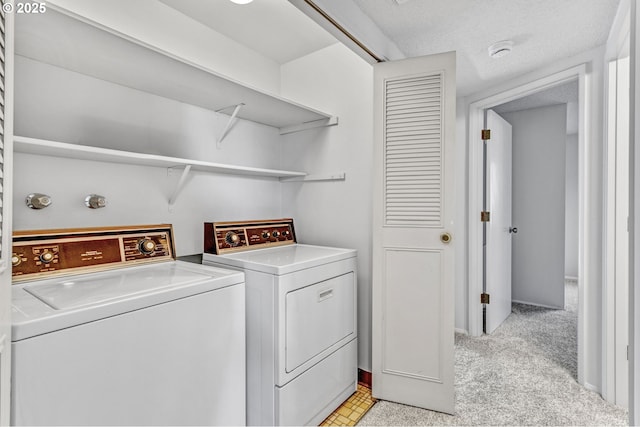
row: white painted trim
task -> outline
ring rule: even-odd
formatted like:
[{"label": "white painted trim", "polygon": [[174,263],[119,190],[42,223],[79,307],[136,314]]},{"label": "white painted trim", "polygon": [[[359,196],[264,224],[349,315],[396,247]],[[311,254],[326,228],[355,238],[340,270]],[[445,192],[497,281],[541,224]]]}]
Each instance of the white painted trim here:
[{"label": "white painted trim", "polygon": [[459,328],[455,328],[455,333],[457,333],[465,335],[469,335],[468,331],[464,329]]},{"label": "white painted trim", "polygon": [[590,94],[586,82],[590,60],[585,62],[548,75],[543,77],[531,80],[472,102],[469,106],[468,127],[469,176],[468,187],[469,251],[468,290],[469,306],[468,327],[471,335],[478,336],[482,334],[482,312],[479,296],[482,291],[483,266],[482,261],[482,229],[478,214],[482,209],[482,142],[480,132],[482,128],[484,110],[573,80],[578,78],[579,88],[579,233],[578,276],[581,284],[578,293],[578,381],[584,385],[584,372],[587,356],[584,347],[587,332],[584,327],[585,320],[589,314],[586,309],[584,289],[593,279],[587,275],[585,247],[590,244],[587,233],[589,197],[585,187],[590,171],[586,153],[590,136],[587,125],[587,118],[591,116]]},{"label": "white painted trim", "polygon": [[604,60],[603,77],[603,104],[604,108],[603,133],[604,138],[603,161],[603,264],[602,339],[602,396],[605,400],[615,403],[617,399],[616,394],[616,375],[615,356],[616,342],[615,315],[616,311],[615,280],[615,197],[609,197],[610,191],[615,192],[615,170],[610,178],[610,156],[615,155],[615,151],[610,151],[608,139],[609,133],[608,126],[610,118],[608,114],[610,62],[617,59],[625,42],[626,36],[630,31],[630,0],[621,0],[609,34]]},{"label": "white painted trim", "polygon": [[609,194],[615,192],[615,171],[611,171],[610,163],[615,157],[615,150],[610,147],[608,123],[610,119],[609,114],[609,81],[610,73],[609,60],[605,57],[604,78],[604,102],[606,107],[604,112],[603,131],[604,139],[603,160],[604,167],[603,174],[605,181],[603,185],[603,283],[604,287],[602,307],[603,313],[603,335],[602,340],[603,344],[602,355],[602,397],[609,401],[615,401],[615,317],[613,311],[615,307],[615,287],[608,284],[615,284],[615,196],[611,200]]},{"label": "white painted trim", "polygon": [[0,337],[0,375],[3,379],[3,382],[0,386],[0,407],[2,411],[0,414],[0,425],[9,425],[10,415],[10,403],[11,381],[10,383],[11,367],[10,346],[5,345],[8,338],[5,334]]},{"label": "white painted trim", "polygon": [[599,393],[599,388],[589,383],[586,383],[582,385],[588,390],[597,393]]},{"label": "white painted trim", "polygon": [[[314,3],[362,44],[366,40],[366,48],[378,57],[384,60],[396,60],[405,59],[406,56],[391,39],[387,37],[373,21],[353,2],[347,1],[313,0]],[[371,64],[378,62],[369,53],[339,30],[336,26],[311,7],[306,0],[289,0],[289,2],[307,15],[363,59]]]},{"label": "white painted trim", "polygon": [[640,23],[640,12],[637,6],[637,2],[633,0],[630,4],[630,41],[630,84],[629,155],[630,159],[629,170],[630,174],[629,191],[630,196],[629,205],[629,290],[628,294],[629,304],[629,322],[628,331],[629,341],[627,351],[629,363],[629,386],[628,390],[629,425],[638,425],[640,421],[640,362],[637,344],[640,340],[640,320],[638,316],[640,307],[639,277],[640,263],[636,255],[640,253],[640,237],[638,230],[640,207],[640,185],[638,167],[640,163],[640,151],[637,147],[640,143],[640,134],[637,130],[637,124],[640,117],[640,99],[637,94],[640,86],[640,37],[638,30]]},{"label": "white painted trim", "polygon": [[567,281],[576,282],[578,281],[578,277],[570,276],[565,276],[564,280]]},{"label": "white painted trim", "polygon": [[[11,343],[11,309],[10,305],[11,293],[11,277],[8,259],[11,253],[8,249],[11,244],[11,239],[13,215],[13,137],[14,129],[13,125],[14,119],[14,42],[15,14],[6,14],[5,19],[5,108],[3,186],[3,201],[4,205],[2,227],[2,256],[0,262],[3,268],[0,274],[0,294],[3,301],[0,311],[0,349],[1,356],[0,361],[0,426],[10,425],[11,413],[11,366],[12,362]],[[9,299],[8,303],[5,298]]]}]

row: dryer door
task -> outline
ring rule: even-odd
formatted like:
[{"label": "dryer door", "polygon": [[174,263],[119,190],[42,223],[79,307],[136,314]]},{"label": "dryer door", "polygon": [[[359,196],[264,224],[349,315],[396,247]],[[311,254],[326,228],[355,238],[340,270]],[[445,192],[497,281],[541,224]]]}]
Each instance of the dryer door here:
[{"label": "dryer door", "polygon": [[355,319],[354,315],[355,299],[355,287],[354,272],[349,273],[313,284],[287,293],[285,299],[286,324],[285,329],[286,372],[289,373],[322,352],[350,335],[355,335]]}]

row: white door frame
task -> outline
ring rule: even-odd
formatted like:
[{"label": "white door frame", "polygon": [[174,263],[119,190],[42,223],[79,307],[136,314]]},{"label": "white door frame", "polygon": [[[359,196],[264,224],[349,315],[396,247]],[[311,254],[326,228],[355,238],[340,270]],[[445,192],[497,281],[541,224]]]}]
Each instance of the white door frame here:
[{"label": "white door frame", "polygon": [[[610,156],[615,156],[615,151],[611,151],[609,138],[611,137],[609,112],[608,105],[611,90],[610,81],[610,62],[619,59],[625,43],[630,42],[630,14],[631,8],[629,0],[621,0],[610,34],[604,59],[605,67],[603,71],[605,86],[603,99],[605,105],[604,135],[608,135],[605,144],[605,154],[603,176],[606,180],[603,187],[605,208],[604,223],[604,252],[605,260],[603,274],[605,281],[603,296],[603,353],[602,396],[608,401],[616,403],[619,398],[616,393],[616,330],[615,326],[616,304],[615,259],[615,219],[613,213],[615,213],[615,177],[609,175],[613,172],[610,168],[612,160]],[[632,315],[628,311],[630,320]]]},{"label": "white door frame", "polygon": [[585,101],[588,94],[586,82],[588,65],[584,63],[471,103],[469,107],[468,145],[469,161],[468,204],[469,249],[468,258],[469,263],[468,276],[468,324],[470,336],[478,336],[482,334],[482,307],[479,300],[482,289],[483,266],[482,257],[482,224],[480,220],[483,192],[483,155],[481,133],[484,110],[577,79],[579,86],[579,119],[578,123],[579,167],[579,231],[578,278],[579,282],[578,339],[578,381],[584,385],[584,368],[586,364],[584,348],[586,332],[584,326],[588,314],[584,303],[585,289],[595,278],[588,277],[585,259],[588,235],[586,216],[588,203],[585,185],[589,172],[585,153],[588,146],[587,117],[591,117],[591,106]]}]

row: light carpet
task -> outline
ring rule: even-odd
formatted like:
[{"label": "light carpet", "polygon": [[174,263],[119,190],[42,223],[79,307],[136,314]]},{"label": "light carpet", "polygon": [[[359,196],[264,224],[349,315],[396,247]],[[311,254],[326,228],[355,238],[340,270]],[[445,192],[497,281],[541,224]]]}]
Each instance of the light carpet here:
[{"label": "light carpet", "polygon": [[605,425],[628,425],[628,411],[603,400],[598,394],[584,388],[576,382],[577,339],[577,286],[573,283],[568,283],[566,288],[567,296],[566,310],[554,310],[514,303],[511,316],[492,334],[479,337],[456,334],[455,345],[455,416],[384,401],[377,402],[357,425]]}]

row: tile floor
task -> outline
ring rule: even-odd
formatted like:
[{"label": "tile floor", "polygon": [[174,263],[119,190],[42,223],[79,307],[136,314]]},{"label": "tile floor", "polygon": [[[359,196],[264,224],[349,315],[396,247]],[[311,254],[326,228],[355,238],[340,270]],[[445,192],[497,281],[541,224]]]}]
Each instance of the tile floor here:
[{"label": "tile floor", "polygon": [[371,395],[371,389],[359,383],[357,387],[357,391],[352,395],[338,408],[319,425],[322,426],[355,426],[356,424],[369,409],[374,405],[376,401]]}]

